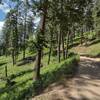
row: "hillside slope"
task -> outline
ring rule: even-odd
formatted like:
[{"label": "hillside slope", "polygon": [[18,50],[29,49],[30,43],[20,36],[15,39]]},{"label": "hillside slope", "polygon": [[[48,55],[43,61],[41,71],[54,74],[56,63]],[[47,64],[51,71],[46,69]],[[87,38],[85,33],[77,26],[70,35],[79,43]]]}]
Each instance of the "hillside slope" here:
[{"label": "hillside slope", "polygon": [[72,51],[78,53],[78,54],[87,56],[92,57],[100,57],[100,42],[86,46],[80,46],[74,47],[70,50]]}]

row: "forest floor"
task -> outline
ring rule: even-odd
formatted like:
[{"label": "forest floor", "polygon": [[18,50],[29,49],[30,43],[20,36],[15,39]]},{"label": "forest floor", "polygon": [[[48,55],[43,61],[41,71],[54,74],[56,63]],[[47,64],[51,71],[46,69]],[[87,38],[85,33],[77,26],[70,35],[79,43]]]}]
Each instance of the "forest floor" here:
[{"label": "forest floor", "polygon": [[81,56],[80,59],[79,65],[77,73],[74,78],[70,79],[66,79],[66,78],[63,79],[58,82],[51,85],[40,95],[32,99],[33,100],[100,100],[100,58],[91,58],[83,56]]}]

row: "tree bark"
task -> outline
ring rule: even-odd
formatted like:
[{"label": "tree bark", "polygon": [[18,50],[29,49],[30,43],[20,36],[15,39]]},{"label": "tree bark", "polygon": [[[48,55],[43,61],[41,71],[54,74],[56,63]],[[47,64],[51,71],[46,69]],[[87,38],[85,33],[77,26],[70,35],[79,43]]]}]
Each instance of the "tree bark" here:
[{"label": "tree bark", "polygon": [[[42,48],[44,47],[40,47],[40,49],[39,47],[37,51],[36,64],[37,62],[36,67],[36,73],[35,80],[40,80],[40,73],[41,61],[42,51],[43,53]],[[45,25],[47,12],[47,5],[45,5],[42,9],[43,14],[41,18],[41,19],[40,23],[41,21],[40,26],[40,31],[41,35],[45,36],[44,35],[45,31]]]},{"label": "tree bark", "polygon": [[83,27],[81,30],[81,42],[80,40],[82,46],[83,42]]},{"label": "tree bark", "polygon": [[51,37],[50,44],[49,53],[48,64],[50,63],[51,54],[52,46],[52,42],[53,34],[51,32]]},{"label": "tree bark", "polygon": [[66,50],[66,58],[68,58],[68,54],[69,44],[69,39],[70,31],[68,31],[67,38]]},{"label": "tree bark", "polygon": [[62,33],[62,48],[63,52],[62,50],[63,54],[63,58],[65,61],[65,52],[64,41],[64,35]]},{"label": "tree bark", "polygon": [[15,56],[15,52],[16,51],[12,50],[12,54],[13,66],[16,64]]},{"label": "tree bark", "polygon": [[27,26],[27,6],[26,2],[28,1],[25,0],[25,6],[26,4],[25,13],[25,24],[24,28],[25,26],[24,33],[24,40],[23,53],[23,59],[25,59],[26,51],[26,41],[27,29],[26,30]]},{"label": "tree bark", "polygon": [[61,50],[61,29],[58,35],[58,60],[59,64],[61,60],[61,54],[60,56]]},{"label": "tree bark", "polygon": [[36,67],[35,65],[36,69],[36,73],[35,80],[39,80],[40,78],[40,74],[41,62],[41,50],[38,50],[37,52],[36,63]]}]

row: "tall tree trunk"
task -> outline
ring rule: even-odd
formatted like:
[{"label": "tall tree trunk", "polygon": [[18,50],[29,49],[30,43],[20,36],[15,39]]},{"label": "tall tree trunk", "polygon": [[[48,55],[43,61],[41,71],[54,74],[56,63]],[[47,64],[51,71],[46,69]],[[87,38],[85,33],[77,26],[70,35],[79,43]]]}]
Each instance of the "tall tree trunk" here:
[{"label": "tall tree trunk", "polygon": [[74,37],[75,31],[74,30],[74,26],[72,26],[72,46],[74,43]]},{"label": "tall tree trunk", "polygon": [[[23,48],[23,59],[25,59],[25,54],[26,54],[25,46],[24,46],[24,48]],[[25,44],[24,44],[25,45]]]},{"label": "tall tree trunk", "polygon": [[61,28],[60,31],[58,35],[58,60],[59,64],[61,60],[61,54],[60,56],[61,50]]},{"label": "tall tree trunk", "polygon": [[65,59],[65,52],[64,41],[64,35],[62,33],[62,48],[63,52],[62,50],[63,54],[63,59]]},{"label": "tall tree trunk", "polygon": [[81,30],[81,41],[80,42],[82,46],[83,43],[83,27]]},{"label": "tall tree trunk", "polygon": [[35,65],[36,69],[36,73],[35,80],[39,80],[40,78],[40,74],[41,62],[41,50],[38,50],[37,52],[36,63],[36,67]]},{"label": "tall tree trunk", "polygon": [[66,50],[66,58],[68,58],[68,54],[69,50],[68,52],[69,46],[69,41],[70,31],[68,31],[67,38]]},{"label": "tall tree trunk", "polygon": [[73,33],[73,37],[75,40],[76,34],[75,27],[73,27],[73,31],[74,35]]},{"label": "tall tree trunk", "polygon": [[7,68],[7,64],[5,67],[5,76],[7,79],[8,76],[8,74],[7,71],[8,73]]},{"label": "tall tree trunk", "polygon": [[16,63],[15,58],[15,52],[16,51],[12,50],[12,55],[13,65],[17,64]]},{"label": "tall tree trunk", "polygon": [[26,4],[25,12],[25,23],[24,36],[24,41],[23,54],[23,59],[25,59],[26,53],[26,41],[27,29],[27,3],[26,2],[28,1],[26,0],[25,1],[25,6]]},{"label": "tall tree trunk", "polygon": [[[89,37],[85,36],[85,46],[87,46],[87,38]],[[88,28],[86,26],[85,28],[85,32],[88,32]]]},{"label": "tall tree trunk", "polygon": [[52,46],[52,42],[53,34],[51,33],[50,45],[49,52],[48,65],[50,62],[51,54]]},{"label": "tall tree trunk", "polygon": [[49,54],[48,61],[48,65],[49,65],[51,58],[51,53],[52,45],[51,43],[49,50]]},{"label": "tall tree trunk", "polygon": [[[36,73],[35,80],[39,80],[40,78],[40,72],[41,62],[42,48],[40,47],[37,51],[37,55],[36,64],[37,62],[36,67]],[[41,18],[41,19],[40,23],[41,21],[40,26],[40,31],[41,35],[45,36],[44,35],[45,31],[45,25],[47,12],[47,5],[44,6],[42,12],[43,10],[43,14]],[[48,2],[48,1],[49,0],[45,1]]]},{"label": "tall tree trunk", "polygon": [[[26,24],[24,30],[24,34],[23,47],[23,59],[25,59],[25,58],[26,54],[25,56],[26,52],[26,39],[25,41],[26,37]],[[25,23],[26,23],[26,22],[25,21]]]}]

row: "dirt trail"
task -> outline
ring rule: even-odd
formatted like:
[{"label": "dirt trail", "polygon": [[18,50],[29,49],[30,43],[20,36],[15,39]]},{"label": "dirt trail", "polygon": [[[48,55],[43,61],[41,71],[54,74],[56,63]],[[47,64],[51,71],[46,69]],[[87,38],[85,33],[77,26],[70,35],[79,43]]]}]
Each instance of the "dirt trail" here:
[{"label": "dirt trail", "polygon": [[32,99],[33,100],[100,100],[100,58],[94,58],[84,57],[80,57],[79,69],[76,76],[72,79],[71,80],[63,79],[61,82],[52,84],[52,85],[45,90],[43,94]]}]

